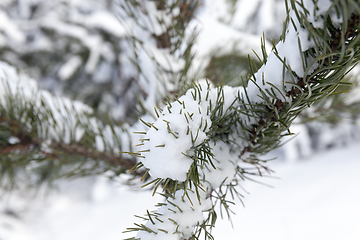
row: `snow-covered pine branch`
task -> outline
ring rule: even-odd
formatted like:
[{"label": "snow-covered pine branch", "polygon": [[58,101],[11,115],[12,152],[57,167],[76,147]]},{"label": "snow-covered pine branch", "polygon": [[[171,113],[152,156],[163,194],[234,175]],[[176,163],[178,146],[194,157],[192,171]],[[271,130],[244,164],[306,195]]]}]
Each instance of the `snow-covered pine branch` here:
[{"label": "snow-covered pine branch", "polygon": [[127,230],[138,231],[136,239],[148,240],[163,239],[199,239],[202,233],[211,239],[210,231],[216,220],[215,204],[219,202],[228,211],[226,192],[236,192],[235,188],[239,181],[246,179],[251,172],[245,168],[251,166],[260,174],[268,168],[256,157],[273,149],[280,144],[280,140],[289,130],[290,125],[300,112],[315,102],[334,93],[339,85],[344,84],[343,78],[360,60],[360,46],[358,36],[360,10],[358,1],[303,0],[286,2],[287,16],[279,43],[268,54],[263,46],[262,58],[258,58],[264,65],[259,69],[250,61],[252,73],[247,87],[213,87],[205,81],[195,84],[182,96],[167,104],[163,109],[156,108],[157,121],[144,123],[150,129],[145,133],[136,152],[143,160],[138,166],[145,166],[153,179],[148,185],[154,184],[154,194],[160,186],[167,201],[160,204],[158,210],[146,214],[147,222]]},{"label": "snow-covered pine branch", "polygon": [[194,80],[194,76],[189,75],[188,71],[194,56],[193,55],[192,48],[197,29],[190,30],[187,27],[190,21],[194,16],[194,12],[199,5],[200,1],[196,0],[191,0],[182,2],[174,1],[127,1],[115,1],[117,6],[117,14],[119,18],[127,27],[127,31],[130,36],[127,48],[130,49],[127,53],[137,70],[137,74],[136,78],[140,86],[143,94],[137,94],[144,112],[152,113],[155,105],[160,105],[162,100],[168,97],[174,97],[179,87]]},{"label": "snow-covered pine branch", "polygon": [[17,177],[17,175],[12,173],[26,169],[25,174],[34,180],[28,184],[40,183],[64,176],[83,175],[104,172],[111,169],[116,175],[132,168],[135,163],[134,159],[128,156],[124,157],[117,153],[121,151],[131,151],[131,145],[137,138],[132,139],[127,131],[131,131],[131,126],[116,126],[109,118],[106,124],[99,120],[90,107],[78,101],[74,101],[67,98],[53,95],[47,91],[39,89],[36,81],[19,72],[13,67],[4,62],[0,62],[0,129],[2,133],[0,154],[2,161],[1,167],[2,171],[1,179],[6,176]]}]

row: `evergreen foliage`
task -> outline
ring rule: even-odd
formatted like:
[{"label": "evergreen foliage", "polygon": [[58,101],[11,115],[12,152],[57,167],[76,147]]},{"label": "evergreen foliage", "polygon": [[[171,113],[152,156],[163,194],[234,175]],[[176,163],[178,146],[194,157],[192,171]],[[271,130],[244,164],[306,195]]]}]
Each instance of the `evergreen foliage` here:
[{"label": "evergreen foliage", "polygon": [[[356,82],[357,74],[353,83],[347,78],[360,59],[359,22],[360,4],[358,0],[285,1],[286,13],[282,34],[269,50],[264,36],[261,42],[261,53],[246,59],[248,66],[244,67],[245,58],[235,51],[231,54],[213,55],[207,67],[200,68],[193,50],[199,31],[191,23],[197,9],[201,7],[201,2],[196,0],[166,1],[138,1],[126,0],[116,2],[116,11],[129,35],[127,44],[122,36],[105,40],[120,53],[119,42],[133,64],[136,74],[124,73],[125,78],[133,78],[138,83],[136,108],[138,112],[126,120],[131,123],[134,116],[141,114],[141,118],[131,126],[127,123],[119,124],[107,115],[100,116],[85,104],[62,97],[57,97],[44,90],[40,90],[35,82],[5,63],[0,63],[0,180],[5,185],[9,180],[14,187],[20,176],[26,176],[29,184],[47,183],[58,178],[98,174],[110,171],[114,177],[129,170],[144,182],[144,187],[151,186],[153,194],[161,194],[166,200],[154,211],[147,211],[144,217],[138,217],[147,222],[128,229],[137,233],[133,239],[212,239],[211,230],[215,225],[218,214],[215,209],[218,204],[230,218],[232,199],[242,197],[237,189],[243,180],[253,180],[253,176],[263,176],[272,173],[260,156],[280,146],[283,137],[291,135],[290,126],[298,117],[305,122],[322,117],[333,123],[346,116],[356,119],[359,114],[359,99],[349,101],[347,95],[337,94],[349,91]],[[204,72],[202,76],[210,78],[197,80],[199,75],[193,73],[200,70]],[[38,16],[37,8],[30,8],[34,11],[29,17]],[[229,18],[220,18],[225,25],[233,16]],[[336,112],[338,118],[329,117],[331,112]],[[64,42],[70,46],[74,36]],[[87,52],[85,61],[89,62],[91,53]],[[309,106],[315,106],[316,111],[309,112]],[[51,32],[44,31],[53,40]],[[230,6],[237,1],[229,1]],[[121,63],[114,61],[112,66]]]},{"label": "evergreen foliage", "polygon": [[80,102],[71,100],[67,98],[53,96],[45,90],[39,90],[35,81],[21,74],[17,73],[15,68],[1,62],[0,82],[1,96],[0,101],[1,105],[0,114],[2,137],[0,155],[2,161],[0,179],[8,177],[11,183],[16,184],[16,177],[19,177],[18,171],[22,171],[26,176],[28,186],[50,183],[55,179],[63,177],[80,176],[101,173],[110,170],[117,175],[132,167],[135,162],[130,158],[125,159],[115,153],[121,150],[122,141],[131,141],[124,130],[117,126],[109,118],[106,124],[99,120],[90,107]]},{"label": "evergreen foliage", "polygon": [[[144,158],[137,166],[146,166],[150,171],[150,175],[155,179],[146,185],[153,184],[155,193],[160,186],[167,200],[158,210],[147,214],[147,224],[137,224],[128,231],[138,231],[137,239],[199,239],[200,236],[211,239],[211,230],[216,220],[215,204],[219,203],[229,213],[229,203],[227,199],[227,193],[237,194],[235,187],[239,181],[254,175],[262,175],[268,170],[264,162],[257,157],[279,146],[281,137],[291,134],[289,127],[293,121],[304,109],[336,92],[339,85],[350,85],[343,78],[359,61],[359,41],[357,37],[359,20],[359,3],[354,1],[337,1],[330,3],[325,1],[315,2],[306,1],[302,2],[291,1],[286,3],[287,17],[278,45],[274,45],[271,53],[267,53],[263,44],[262,56],[257,59],[264,65],[259,70],[251,58],[249,61],[251,70],[248,88],[239,87],[231,89],[222,87],[211,88],[209,84],[196,84],[182,96],[167,104],[165,108],[159,109],[158,120],[153,123],[145,123],[151,129],[145,133],[144,141],[140,144],[141,150],[134,153]],[[175,148],[170,144],[172,136],[174,142],[186,142],[186,138],[190,138],[192,143],[184,147],[191,152]],[[206,210],[208,217],[202,220],[184,214],[189,207],[194,215]],[[224,172],[220,182],[214,182],[213,170]],[[224,163],[228,161],[232,162],[236,168],[235,174],[228,171]],[[177,161],[189,166],[188,171],[179,170]],[[257,172],[240,166],[244,163],[252,165]],[[178,120],[183,114],[188,124],[182,124]],[[178,155],[182,154],[191,162],[173,155],[169,150]],[[208,117],[211,123],[210,128],[202,126],[208,124]],[[199,110],[187,107],[197,105]],[[294,43],[298,50],[292,51]],[[165,141],[154,140],[155,136]],[[198,207],[193,203],[200,203],[202,207]],[[165,133],[162,128],[168,129]],[[223,154],[228,151],[230,155]],[[188,231],[194,227],[194,231]],[[175,120],[172,115],[177,116]],[[196,119],[201,118],[200,122]]]}]

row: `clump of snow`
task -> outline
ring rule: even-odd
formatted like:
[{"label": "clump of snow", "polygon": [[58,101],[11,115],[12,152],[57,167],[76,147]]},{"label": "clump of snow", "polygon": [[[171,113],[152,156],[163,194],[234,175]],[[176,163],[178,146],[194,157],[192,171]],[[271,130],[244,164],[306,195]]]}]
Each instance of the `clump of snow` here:
[{"label": "clump of snow", "polygon": [[200,203],[196,194],[191,190],[187,190],[188,197],[184,195],[184,190],[180,190],[175,193],[175,199],[168,198],[165,204],[158,209],[154,214],[159,219],[153,218],[153,222],[149,221],[144,225],[152,230],[156,233],[152,233],[145,231],[139,231],[136,238],[152,240],[152,239],[161,240],[172,240],[189,239],[193,231],[193,228],[204,220],[203,212],[212,207],[210,198],[206,198],[206,193],[201,191],[199,192],[200,198]]},{"label": "clump of snow", "polygon": [[16,137],[12,136],[8,138],[8,143],[11,144],[15,144],[20,143],[20,140]]},{"label": "clump of snow", "polygon": [[[193,98],[195,91],[192,89],[187,92],[187,94],[181,97],[166,108],[153,125],[147,132],[144,138],[149,139],[149,141],[145,141],[141,151],[150,151],[142,153],[145,158],[142,162],[144,166],[150,169],[150,176],[157,177],[165,179],[170,178],[182,181],[186,181],[186,175],[193,160],[191,159],[192,153],[191,149],[203,142],[207,138],[206,133],[209,129],[212,123],[208,114],[209,102],[204,99],[198,104],[198,100]],[[209,88],[203,92],[210,92]]]},{"label": "clump of snow", "polygon": [[178,100],[168,104],[150,129],[146,133],[140,152],[144,157],[142,162],[146,168],[150,169],[150,175],[155,178],[170,178],[175,180],[184,181],[186,180],[187,173],[193,161],[194,148],[208,139],[206,134],[209,130],[212,124],[210,116],[217,103],[221,102],[225,113],[233,103],[241,88],[235,88],[228,86],[221,88],[208,88],[203,81],[197,88],[188,90],[186,94],[179,98]]},{"label": "clump of snow", "polygon": [[215,189],[222,185],[225,185],[229,183],[234,179],[237,169],[237,162],[240,160],[237,154],[232,153],[229,145],[221,141],[217,141],[215,146],[214,142],[209,142],[212,149],[212,153],[214,154],[213,164],[215,165],[216,169],[211,166],[206,165],[202,172],[206,182],[210,184],[212,189]]},{"label": "clump of snow", "polygon": [[[306,29],[302,28],[297,20],[294,10],[290,11],[290,16],[294,21],[289,22],[284,41],[279,42],[269,55],[266,63],[259,70],[255,75],[256,84],[249,84],[247,91],[250,98],[255,102],[264,102],[259,96],[261,96],[261,91],[264,91],[273,89],[277,98],[285,100],[284,97],[290,85],[287,86],[286,83],[293,83],[293,81],[289,75],[289,71],[293,71],[298,77],[302,78],[307,74],[311,73],[317,66],[317,62],[310,66],[312,60],[311,56],[307,58],[302,54],[309,49],[316,46],[313,39],[309,39],[309,33]],[[319,10],[314,13],[314,4],[311,0],[303,2],[309,11],[308,20],[317,28],[323,27],[323,20],[320,16],[325,15],[332,3],[331,1],[327,0],[318,1]],[[339,23],[340,19],[334,17],[334,24]],[[284,63],[291,69],[284,69],[283,63]],[[331,16],[335,14],[334,12]]]},{"label": "clump of snow", "polygon": [[[323,28],[324,23],[324,19],[320,15],[326,16],[325,15],[333,4],[334,4],[332,1],[328,0],[323,0],[317,1],[316,6],[312,0],[305,0],[304,2],[303,0],[304,8],[308,10],[310,14],[306,17],[308,17],[308,21],[312,23],[315,28]],[[340,25],[338,24],[342,22],[342,18],[338,19],[334,10],[333,9],[330,15],[332,21],[335,27]],[[302,11],[300,7],[299,9]],[[313,14],[316,13],[315,15]]]},{"label": "clump of snow", "polygon": [[75,141],[78,142],[80,141],[83,136],[85,132],[85,129],[79,126],[78,126],[75,131]]}]

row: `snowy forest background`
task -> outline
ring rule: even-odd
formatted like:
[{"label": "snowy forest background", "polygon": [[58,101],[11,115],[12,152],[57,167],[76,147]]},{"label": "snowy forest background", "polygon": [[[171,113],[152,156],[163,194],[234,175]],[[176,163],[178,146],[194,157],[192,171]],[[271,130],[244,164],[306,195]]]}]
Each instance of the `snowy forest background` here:
[{"label": "snowy forest background", "polygon": [[[358,66],[352,73],[353,88],[351,92],[335,96],[305,111],[291,129],[298,136],[264,158],[279,158],[270,165],[275,172],[274,179],[258,179],[264,183],[275,187],[269,188],[256,183],[243,183],[245,208],[239,203],[232,210],[237,214],[232,218],[233,230],[226,224],[227,218],[216,227],[214,235],[221,239],[224,231],[229,232],[229,239],[238,236],[249,239],[360,239],[360,209],[356,204],[360,199],[359,177],[360,167],[358,151],[360,137],[359,116],[360,111],[359,72]],[[111,0],[0,0],[0,60],[9,63],[39,82],[39,87],[54,94],[78,100],[94,108],[100,115],[107,113],[119,124],[127,123],[132,125],[143,112],[137,104],[137,98],[145,98],[145,108],[154,106],[163,92],[150,83],[139,81],[136,66],[128,59],[134,56],[127,38],[127,30],[134,25],[131,18],[123,18],[117,7]],[[137,186],[129,185],[125,176],[111,180],[107,179],[108,173],[104,175],[57,181],[51,192],[45,187],[35,190],[22,191],[14,190],[9,192],[4,189],[0,200],[0,240],[81,239],[122,239],[129,236],[121,233],[134,222],[133,214],[139,215],[159,201],[158,197],[151,198],[149,192],[137,191]],[[253,50],[260,53],[260,40],[264,33],[267,48],[281,34],[283,21],[286,13],[283,0],[202,0],[196,10],[188,28],[200,30],[193,48],[195,53],[192,66],[187,77],[191,79],[208,78],[215,84],[223,83],[234,86],[241,82],[240,75],[246,75],[249,70],[247,66],[247,54],[254,56]]]}]

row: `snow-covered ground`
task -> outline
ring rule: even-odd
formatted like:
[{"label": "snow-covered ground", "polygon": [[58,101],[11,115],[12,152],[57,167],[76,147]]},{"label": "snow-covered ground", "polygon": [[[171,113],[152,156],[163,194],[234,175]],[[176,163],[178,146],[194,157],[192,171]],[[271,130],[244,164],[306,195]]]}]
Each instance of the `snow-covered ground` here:
[{"label": "snow-covered ground", "polygon": [[[248,193],[243,192],[245,196],[244,200],[245,208],[239,203],[231,209],[237,214],[232,216],[233,228],[227,219],[219,219],[213,232],[215,239],[278,240],[295,240],[299,239],[316,240],[324,239],[329,240],[360,240],[360,159],[359,155],[360,143],[356,142],[349,146],[318,153],[306,159],[291,163],[278,159],[269,165],[276,171],[273,178],[262,178],[261,181],[272,186],[273,188],[250,182],[242,184]],[[27,199],[22,196],[9,196],[2,199],[1,207],[3,212],[7,209],[7,214],[0,215],[0,240],[100,240],[124,239],[135,235],[121,233],[128,227],[132,227],[135,220],[134,214],[143,215],[147,209],[152,210],[154,205],[162,199],[158,197],[151,197],[151,193],[147,191],[134,191],[128,186],[108,181],[106,178],[98,177],[60,183],[59,191],[55,191],[46,198]],[[16,214],[10,214],[12,209],[17,210]]]}]

